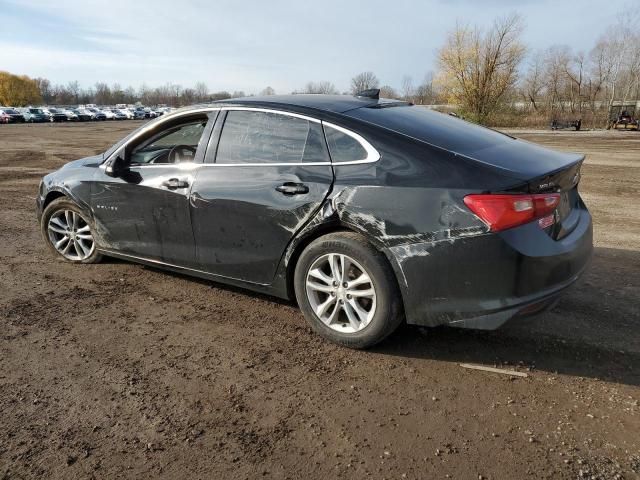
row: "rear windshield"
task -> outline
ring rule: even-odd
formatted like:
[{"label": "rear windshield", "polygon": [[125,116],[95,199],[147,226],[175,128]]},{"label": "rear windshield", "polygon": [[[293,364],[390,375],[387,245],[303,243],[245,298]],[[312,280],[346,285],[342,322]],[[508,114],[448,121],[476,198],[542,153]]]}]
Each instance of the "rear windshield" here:
[{"label": "rear windshield", "polygon": [[511,141],[513,137],[477,125],[446,114],[441,113],[419,106],[396,106],[385,108],[361,108],[347,112],[346,115],[369,122],[452,151],[468,155],[489,147],[494,147],[499,144]]}]

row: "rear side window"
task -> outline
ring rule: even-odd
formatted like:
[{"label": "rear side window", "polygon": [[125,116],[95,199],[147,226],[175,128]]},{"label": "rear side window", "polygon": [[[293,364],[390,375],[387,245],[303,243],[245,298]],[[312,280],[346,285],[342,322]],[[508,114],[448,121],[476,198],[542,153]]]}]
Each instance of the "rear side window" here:
[{"label": "rear side window", "polygon": [[329,126],[325,125],[325,133],[327,142],[332,160],[334,163],[343,162],[361,161],[366,159],[368,155],[367,152],[360,142],[353,137],[336,129]]},{"label": "rear side window", "polygon": [[462,120],[448,115],[439,113],[420,106],[395,106],[387,108],[361,108],[350,111],[346,115],[389,129],[449,150],[472,156],[477,151],[503,143],[509,142],[514,139],[506,135]]},{"label": "rear side window", "polygon": [[329,162],[320,124],[305,119],[282,114],[268,112],[232,110],[228,112],[221,134],[216,157],[216,164],[247,164],[258,163],[262,164],[285,163],[294,164],[316,162]]}]

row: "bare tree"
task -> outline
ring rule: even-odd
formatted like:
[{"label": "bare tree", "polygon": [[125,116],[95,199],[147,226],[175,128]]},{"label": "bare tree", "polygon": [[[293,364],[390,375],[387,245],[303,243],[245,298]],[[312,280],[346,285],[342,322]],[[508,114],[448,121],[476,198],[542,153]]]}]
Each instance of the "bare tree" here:
[{"label": "bare tree", "polygon": [[536,112],[539,107],[540,96],[541,96],[544,90],[544,57],[542,52],[536,52],[530,60],[529,65],[522,83],[522,93],[526,101],[530,103],[530,104]]},{"label": "bare tree", "polygon": [[430,72],[425,75],[423,82],[413,89],[411,97],[413,102],[421,105],[434,104],[436,101],[436,91],[434,85],[434,77],[432,72]]},{"label": "bare tree", "polygon": [[36,84],[38,88],[43,101],[47,104],[49,103],[52,97],[51,92],[51,83],[48,79],[39,77],[35,79]]},{"label": "bare tree", "polygon": [[209,90],[207,85],[203,82],[197,82],[194,88],[194,97],[196,102],[203,102],[208,100],[209,94]]},{"label": "bare tree", "polygon": [[[133,103],[136,101],[137,97],[135,89],[131,86],[128,86],[124,91],[125,102],[128,103]],[[84,102],[87,103],[89,102]]]},{"label": "bare tree", "polygon": [[565,65],[565,73],[569,81],[569,91],[571,110],[573,112],[577,111],[582,114],[583,104],[583,86],[585,79],[585,56],[583,52],[580,52],[573,56]]},{"label": "bare tree", "polygon": [[413,79],[410,76],[406,75],[402,77],[401,92],[403,99],[408,101],[412,101],[414,93]]},{"label": "bare tree", "polygon": [[507,17],[497,19],[490,30],[484,34],[478,27],[472,28],[459,25],[450,33],[445,44],[439,52],[442,84],[447,90],[451,99],[462,106],[475,121],[484,122],[499,106],[504,96],[514,85],[517,79],[517,69],[524,56],[525,48],[520,39],[522,31],[522,20],[518,15],[514,14]]},{"label": "bare tree", "polygon": [[566,73],[571,54],[570,48],[565,45],[557,45],[549,48],[545,53],[544,68],[545,87],[547,92],[547,105],[550,115],[555,118],[557,110],[563,112],[566,108],[569,100]]},{"label": "bare tree", "polygon": [[326,81],[315,82],[311,81],[306,84],[302,92],[302,93],[313,94],[337,94],[338,92],[335,87],[333,83]]},{"label": "bare tree", "polygon": [[97,82],[95,85],[95,103],[102,105],[111,104],[111,92],[110,88],[106,83],[102,82]]},{"label": "bare tree", "polygon": [[232,98],[231,94],[229,92],[225,91],[218,91],[220,92],[215,92],[210,95],[210,97],[212,101],[223,100],[227,99]]},{"label": "bare tree", "polygon": [[260,93],[260,95],[266,96],[275,95],[276,92],[275,91],[272,87],[268,86],[267,87],[263,89]]},{"label": "bare tree", "polygon": [[124,91],[120,85],[119,83],[114,83],[112,87],[111,88],[111,102],[114,103],[118,104],[125,103],[125,95]]},{"label": "bare tree", "polygon": [[379,81],[374,73],[370,71],[366,71],[358,74],[351,79],[351,93],[355,95],[360,92],[370,89],[378,88],[379,84]]},{"label": "bare tree", "polygon": [[181,104],[186,105],[184,104],[188,105],[196,103],[196,93],[194,89],[190,88],[186,88],[182,91],[181,100]]},{"label": "bare tree", "polygon": [[380,97],[387,98],[396,99],[400,98],[397,92],[392,87],[388,85],[383,85],[385,86],[380,87]]},{"label": "bare tree", "polygon": [[80,85],[78,81],[72,81],[67,84],[67,89],[69,93],[72,97],[74,102],[78,103],[79,98],[80,94]]}]

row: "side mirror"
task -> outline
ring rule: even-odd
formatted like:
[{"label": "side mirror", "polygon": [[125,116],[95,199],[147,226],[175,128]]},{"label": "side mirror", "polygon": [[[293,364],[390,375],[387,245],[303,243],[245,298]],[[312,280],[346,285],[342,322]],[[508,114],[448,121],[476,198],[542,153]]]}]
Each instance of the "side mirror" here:
[{"label": "side mirror", "polygon": [[117,177],[127,170],[126,166],[125,155],[125,151],[123,147],[116,152],[112,156],[110,160],[105,164],[105,174],[111,177]]}]

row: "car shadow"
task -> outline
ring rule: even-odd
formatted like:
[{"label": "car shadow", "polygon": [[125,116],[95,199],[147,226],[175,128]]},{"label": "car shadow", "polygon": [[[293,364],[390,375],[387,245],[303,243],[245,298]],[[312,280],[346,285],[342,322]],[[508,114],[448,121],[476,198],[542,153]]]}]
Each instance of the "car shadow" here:
[{"label": "car shadow", "polygon": [[[514,320],[495,331],[472,330],[443,327],[425,329],[405,324],[392,337],[368,351],[378,354],[462,363],[476,363],[488,365],[520,365],[539,371],[585,377],[638,386],[640,382],[640,304],[637,298],[640,284],[640,251],[598,247],[594,250],[594,260],[579,283],[568,290],[553,309],[538,316]],[[295,307],[293,302],[227,285],[149,266],[144,267],[178,278],[283,305]],[[114,263],[129,263],[118,259],[107,259]]]},{"label": "car shadow", "polygon": [[538,371],[594,378],[636,386],[640,385],[640,303],[638,297],[640,282],[640,251],[606,248],[595,248],[593,261],[581,281],[565,294],[555,308],[538,316],[514,320],[495,331],[468,330],[444,327],[423,330],[413,326],[405,326],[389,339],[373,350],[380,354],[463,363],[477,363],[489,365],[524,365]]}]

